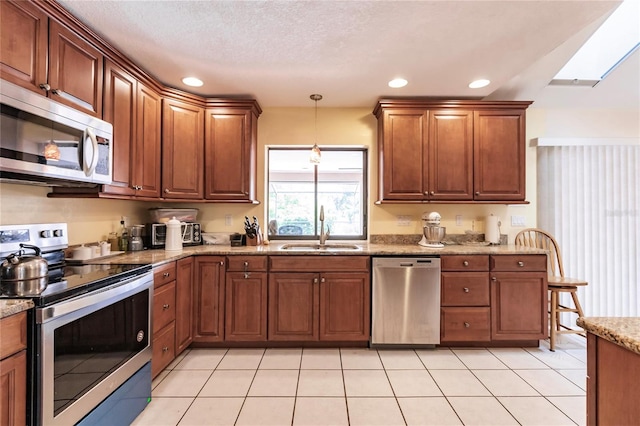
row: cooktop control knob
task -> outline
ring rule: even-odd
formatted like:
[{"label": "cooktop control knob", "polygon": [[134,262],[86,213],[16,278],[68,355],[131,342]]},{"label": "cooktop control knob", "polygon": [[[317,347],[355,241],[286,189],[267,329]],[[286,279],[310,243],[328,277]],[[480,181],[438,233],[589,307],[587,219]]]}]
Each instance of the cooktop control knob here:
[{"label": "cooktop control knob", "polygon": [[58,230],[54,230],[53,235],[56,237],[62,237],[63,235],[63,230],[61,229],[56,229]]},{"label": "cooktop control knob", "polygon": [[51,234],[49,230],[44,230],[40,232],[40,236],[43,238],[48,238],[52,235]]}]

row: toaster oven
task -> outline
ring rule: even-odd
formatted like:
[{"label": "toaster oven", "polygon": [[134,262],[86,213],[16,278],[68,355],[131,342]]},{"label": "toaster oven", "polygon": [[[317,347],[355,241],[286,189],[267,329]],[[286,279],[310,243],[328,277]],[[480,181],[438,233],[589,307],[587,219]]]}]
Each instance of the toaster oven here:
[{"label": "toaster oven", "polygon": [[[146,224],[147,248],[164,248],[166,240],[166,224],[156,223]],[[202,245],[201,223],[182,223],[181,228],[182,240],[183,246],[187,246]]]}]

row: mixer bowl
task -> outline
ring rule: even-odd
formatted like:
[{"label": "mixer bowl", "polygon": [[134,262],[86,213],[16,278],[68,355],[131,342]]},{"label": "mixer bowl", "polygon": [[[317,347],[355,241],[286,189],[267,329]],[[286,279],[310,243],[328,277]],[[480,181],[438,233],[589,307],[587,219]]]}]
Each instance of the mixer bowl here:
[{"label": "mixer bowl", "polygon": [[430,225],[423,227],[423,232],[424,236],[429,244],[436,244],[441,242],[444,238],[446,234],[446,227]]}]

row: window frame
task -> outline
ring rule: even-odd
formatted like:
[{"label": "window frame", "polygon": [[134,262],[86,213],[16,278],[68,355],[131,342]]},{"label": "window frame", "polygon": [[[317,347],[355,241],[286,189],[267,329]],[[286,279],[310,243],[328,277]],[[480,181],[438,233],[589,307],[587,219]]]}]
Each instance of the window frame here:
[{"label": "window frame", "polygon": [[[322,171],[317,164],[313,164],[314,209],[313,218],[314,222],[312,225],[314,234],[310,235],[271,235],[268,233],[268,225],[270,218],[269,214],[271,201],[270,196],[270,156],[272,151],[300,151],[311,150],[306,146],[287,146],[274,145],[270,146],[266,146],[265,179],[265,223],[267,223],[267,229],[264,230],[267,238],[272,241],[289,241],[293,240],[304,241],[314,241],[319,239],[319,216],[320,204],[318,198],[318,185],[322,183],[318,178]],[[365,146],[320,146],[321,152],[358,152],[362,153],[362,188],[361,192],[362,222],[361,234],[357,235],[331,235],[330,239],[338,240],[359,241],[364,241],[368,240],[368,198],[369,176],[368,172],[369,164],[369,148]],[[325,209],[325,218],[327,213]]]}]

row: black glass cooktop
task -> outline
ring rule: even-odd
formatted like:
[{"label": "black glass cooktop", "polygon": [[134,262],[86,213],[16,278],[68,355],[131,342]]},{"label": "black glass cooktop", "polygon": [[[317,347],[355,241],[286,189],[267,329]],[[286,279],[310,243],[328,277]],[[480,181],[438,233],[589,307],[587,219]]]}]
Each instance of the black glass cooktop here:
[{"label": "black glass cooktop", "polygon": [[33,300],[34,304],[38,307],[44,306],[106,287],[145,273],[151,270],[151,265],[113,264],[107,265],[68,265],[49,270],[50,274],[49,282],[46,288],[40,295],[27,297],[1,295],[0,298],[28,298]]}]

